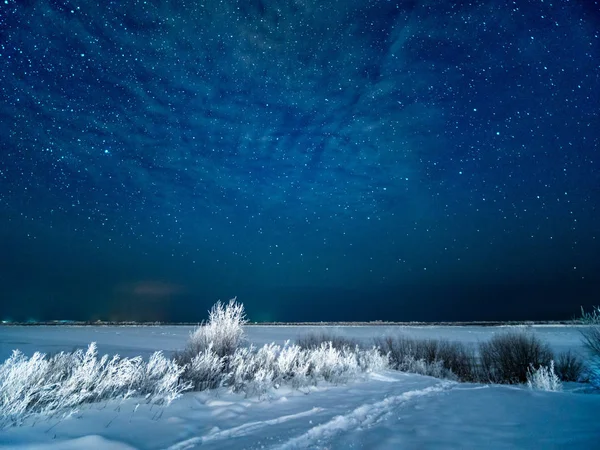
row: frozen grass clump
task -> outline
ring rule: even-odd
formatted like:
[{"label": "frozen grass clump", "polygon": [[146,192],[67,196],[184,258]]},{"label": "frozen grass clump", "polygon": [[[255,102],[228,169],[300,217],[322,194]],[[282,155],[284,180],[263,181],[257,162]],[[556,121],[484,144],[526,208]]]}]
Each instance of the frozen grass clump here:
[{"label": "frozen grass clump", "polygon": [[70,353],[62,352],[50,357],[38,352],[29,358],[16,350],[0,367],[0,427],[18,424],[33,414],[42,413],[51,416],[60,413],[68,414],[82,404],[138,396],[145,397],[146,402],[154,404],[168,405],[184,391],[190,388],[189,384],[179,381],[184,370],[175,361],[167,359],[159,352],[154,353],[146,363],[141,357],[129,358],[121,358],[117,355],[110,357],[106,355],[98,357],[96,343],[91,343],[86,351],[80,350]]},{"label": "frozen grass clump", "polygon": [[527,373],[527,384],[530,389],[533,389],[547,391],[562,391],[562,384],[559,377],[554,370],[554,361],[550,361],[549,366],[543,366],[543,365],[536,369],[531,365]]}]

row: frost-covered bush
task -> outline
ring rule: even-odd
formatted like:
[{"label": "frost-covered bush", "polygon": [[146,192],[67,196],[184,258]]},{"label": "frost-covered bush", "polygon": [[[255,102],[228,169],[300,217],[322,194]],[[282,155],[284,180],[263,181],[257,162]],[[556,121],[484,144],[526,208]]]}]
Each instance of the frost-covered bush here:
[{"label": "frost-covered bush", "polygon": [[373,347],[370,349],[363,350],[357,352],[357,358],[359,367],[362,372],[375,372],[383,370],[388,369],[390,363],[388,354],[382,354],[377,347]]},{"label": "frost-covered bush", "polygon": [[586,346],[595,357],[600,357],[600,307],[596,306],[590,313],[586,313],[582,307],[582,316],[580,320],[583,325],[587,325],[582,330],[583,339]]},{"label": "frost-covered bush", "polygon": [[226,383],[235,392],[243,392],[248,396],[257,394],[259,396],[263,394],[271,387],[275,386],[275,380],[278,376],[276,369],[276,362],[281,349],[278,345],[273,343],[264,345],[261,349],[257,349],[252,346],[248,348],[239,348],[230,359]]},{"label": "frost-covered bush", "polygon": [[244,332],[243,327],[247,322],[243,304],[238,303],[234,297],[226,304],[218,302],[214,305],[209,312],[209,318],[207,322],[202,324],[190,333],[188,341],[184,350],[175,353],[175,359],[182,366],[190,364],[193,358],[209,349],[220,358],[225,358],[222,363],[227,364],[227,358],[234,354],[237,348],[241,346],[244,342]]},{"label": "frost-covered bush", "polygon": [[190,362],[184,366],[185,370],[181,378],[187,382],[191,383],[193,389],[198,391],[215,388],[221,385],[223,375],[223,371],[225,364],[225,357],[221,357],[213,351],[211,344],[207,348],[203,350],[195,356],[191,358]]},{"label": "frost-covered bush", "polygon": [[187,350],[195,355],[207,349],[211,346],[214,353],[221,357],[233,355],[237,348],[241,346],[244,340],[244,332],[243,327],[247,322],[243,304],[237,302],[235,297],[226,304],[223,304],[219,301],[210,309],[208,322],[200,326],[190,334]]},{"label": "frost-covered bush", "polygon": [[582,315],[579,321],[585,326],[582,330],[583,342],[589,351],[591,358],[587,365],[586,371],[590,382],[595,388],[600,389],[600,306],[595,306],[590,313],[585,312],[583,308],[581,310]]},{"label": "frost-covered bush", "polygon": [[297,345],[290,345],[288,340],[281,350],[277,359],[277,368],[281,381],[284,382],[291,383],[293,387],[298,388],[309,384],[309,379],[310,363],[307,352]]},{"label": "frost-covered bush", "polygon": [[558,376],[554,370],[554,361],[550,361],[550,366],[543,366],[543,365],[536,369],[532,366],[528,369],[527,376],[527,384],[530,389],[533,389],[547,391],[562,391],[562,384]]},{"label": "frost-covered bush", "polygon": [[31,414],[40,413],[51,415],[59,413],[69,413],[81,404],[116,399],[123,399],[133,396],[144,396],[147,402],[155,404],[169,404],[191,385],[179,382],[184,369],[174,361],[167,359],[159,352],[153,354],[147,363],[140,358],[121,358],[117,355],[98,357],[96,343],[91,343],[86,351],[80,350],[70,353],[62,352],[48,358],[45,354],[37,352],[31,357],[27,357],[18,351],[14,351],[11,357],[0,365],[0,426],[20,423]]},{"label": "frost-covered bush", "polygon": [[321,378],[329,382],[336,383],[341,383],[356,375],[359,371],[358,361],[356,357],[357,352],[347,347],[340,349],[334,348],[331,343],[324,343],[316,349],[309,350],[310,375],[315,379]]},{"label": "frost-covered bush", "polygon": [[538,339],[535,335],[525,332],[509,332],[493,336],[488,342],[480,342],[480,355],[483,380],[494,383],[507,384],[513,384],[526,383],[528,372],[532,365],[536,371],[540,366],[548,366],[554,358],[553,354],[549,346]]},{"label": "frost-covered bush", "polygon": [[389,355],[390,366],[396,370],[433,376],[440,378],[458,379],[462,381],[477,381],[477,364],[474,351],[462,343],[431,339],[421,340],[401,336],[389,337],[375,339],[375,343],[382,354]]}]

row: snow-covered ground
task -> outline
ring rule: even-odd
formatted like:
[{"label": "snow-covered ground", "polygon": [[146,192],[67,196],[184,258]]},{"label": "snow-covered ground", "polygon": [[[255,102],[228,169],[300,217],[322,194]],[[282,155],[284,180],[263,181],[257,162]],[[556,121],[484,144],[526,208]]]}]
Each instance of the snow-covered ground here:
[{"label": "snow-covered ground", "polygon": [[[265,398],[248,398],[222,390],[185,394],[166,408],[146,406],[139,398],[83,406],[72,416],[61,420],[42,418],[29,419],[24,426],[0,429],[0,449],[187,449],[199,447],[221,449],[281,449],[304,448],[333,449],[446,449],[453,448],[494,449],[551,449],[555,448],[586,449],[599,448],[600,436],[597,414],[600,409],[600,395],[565,392],[531,391],[523,387],[462,384],[416,375],[387,371],[368,375],[363,379],[339,386],[321,384],[309,390],[296,390],[286,387],[270,391]],[[4,360],[15,347],[30,355],[35,350],[54,352],[84,347],[91,341],[97,341],[100,353],[119,353],[124,356],[147,355],[156,350],[172,351],[183,347],[191,328],[171,327],[0,327],[0,355]],[[487,339],[501,328],[454,327],[339,327],[334,330],[337,334],[367,340],[375,336],[401,333],[416,337],[440,337],[474,343]],[[534,327],[533,331],[556,350],[582,350],[578,329],[570,327]],[[249,340],[255,344],[292,339],[314,330],[301,327],[246,327]]]}]

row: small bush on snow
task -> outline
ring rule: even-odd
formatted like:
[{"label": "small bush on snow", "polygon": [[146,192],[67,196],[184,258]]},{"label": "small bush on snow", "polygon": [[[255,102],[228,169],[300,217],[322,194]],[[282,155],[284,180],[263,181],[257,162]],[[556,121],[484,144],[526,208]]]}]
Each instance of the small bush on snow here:
[{"label": "small bush on snow", "polygon": [[291,383],[293,387],[298,388],[308,384],[308,377],[310,369],[310,364],[307,352],[297,345],[290,345],[288,340],[281,350],[277,359],[277,369],[282,382],[286,382]]},{"label": "small bush on snow", "polygon": [[593,356],[600,358],[600,307],[596,306],[591,313],[587,313],[582,309],[582,316],[580,320],[583,325],[587,325],[582,330],[583,340],[585,345],[589,349]]},{"label": "small bush on snow", "polygon": [[554,361],[550,361],[550,366],[541,366],[537,369],[530,365],[527,375],[527,384],[530,389],[534,389],[548,391],[562,391],[562,384],[558,376],[554,370]]},{"label": "small bush on snow", "polygon": [[484,380],[492,383],[513,384],[526,383],[529,370],[532,365],[536,371],[540,366],[548,366],[554,358],[551,349],[534,335],[526,332],[510,332],[493,336],[489,341],[480,344],[480,356]]},{"label": "small bush on snow", "polygon": [[189,384],[181,383],[180,379],[183,369],[173,361],[167,359],[159,352],[153,354],[146,364],[141,358],[122,358],[118,356],[98,358],[96,344],[92,342],[86,351],[78,350],[72,353],[60,353],[47,358],[45,354],[36,352],[30,359],[17,350],[0,367],[0,426],[11,424],[18,424],[31,415],[37,413],[52,415],[64,411],[69,412],[81,404],[106,400],[127,398],[133,396],[145,396],[147,402],[155,404],[168,404],[186,390],[190,388]]},{"label": "small bush on snow", "polygon": [[581,310],[582,315],[580,319],[581,323],[586,326],[581,331],[584,343],[588,350],[591,356],[591,360],[586,365],[587,376],[591,385],[597,389],[600,389],[600,306],[595,306],[590,313],[585,312],[583,308]]},{"label": "small bush on snow", "polygon": [[244,332],[243,327],[247,322],[243,304],[237,302],[234,297],[226,304],[218,302],[210,309],[208,322],[197,327],[191,334],[186,347],[183,352],[176,354],[176,358],[180,364],[186,364],[190,362],[192,358],[200,353],[205,351],[210,347],[214,353],[220,357],[224,357],[233,355],[238,347],[240,347],[244,341]]},{"label": "small bush on snow", "polygon": [[583,377],[584,367],[584,363],[577,354],[569,350],[569,351],[561,353],[558,357],[556,363],[555,370],[561,381],[572,382],[580,381]]},{"label": "small bush on snow", "polygon": [[332,343],[323,343],[321,346],[309,351],[310,374],[315,378],[322,378],[327,381],[334,383],[341,383],[356,375],[359,371],[358,362],[354,352],[350,349],[346,347],[339,350],[333,347]]},{"label": "small bush on snow", "polygon": [[358,351],[356,355],[358,362],[359,369],[363,372],[374,372],[383,370],[388,369],[390,363],[388,354],[382,354],[377,347],[373,347],[370,349]]}]

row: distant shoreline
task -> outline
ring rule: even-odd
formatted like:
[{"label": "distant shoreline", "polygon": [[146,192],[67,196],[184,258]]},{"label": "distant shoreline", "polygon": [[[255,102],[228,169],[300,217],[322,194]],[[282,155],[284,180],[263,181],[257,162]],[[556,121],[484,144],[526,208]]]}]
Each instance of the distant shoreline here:
[{"label": "distant shoreline", "polygon": [[[566,325],[571,326],[582,325],[579,320],[563,320],[561,321],[474,321],[470,322],[466,321],[448,322],[420,322],[416,321],[408,322],[375,321],[369,322],[349,322],[345,321],[337,322],[250,322],[245,325],[261,327],[266,326],[275,327],[315,327],[324,326],[331,327],[374,326],[412,326],[417,327],[440,326],[449,326],[462,327],[471,326],[486,327],[509,326],[553,326]],[[13,327],[36,327],[43,326],[90,327],[94,326],[99,327],[105,326],[134,327],[155,327],[176,326],[195,327],[201,324],[197,322],[138,322],[128,321],[120,322],[98,321],[49,321],[45,322],[1,322],[0,326]]]}]

